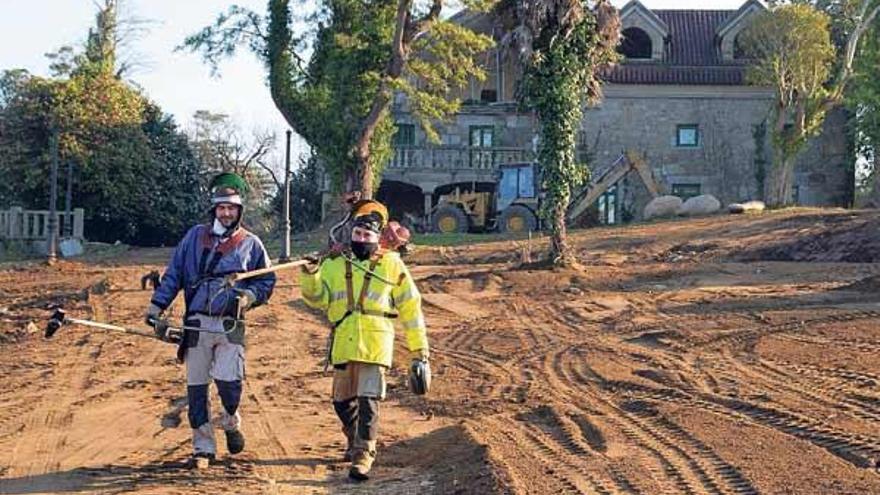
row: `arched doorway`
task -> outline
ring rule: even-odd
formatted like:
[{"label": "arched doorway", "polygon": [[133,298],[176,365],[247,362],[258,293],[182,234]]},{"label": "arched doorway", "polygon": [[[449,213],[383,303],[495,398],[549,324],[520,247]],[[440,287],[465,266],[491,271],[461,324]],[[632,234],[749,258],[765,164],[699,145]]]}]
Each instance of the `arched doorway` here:
[{"label": "arched doorway", "polygon": [[418,231],[422,230],[421,225],[425,216],[425,204],[424,195],[420,187],[410,184],[397,181],[383,180],[376,195],[376,199],[387,206],[391,218]]}]

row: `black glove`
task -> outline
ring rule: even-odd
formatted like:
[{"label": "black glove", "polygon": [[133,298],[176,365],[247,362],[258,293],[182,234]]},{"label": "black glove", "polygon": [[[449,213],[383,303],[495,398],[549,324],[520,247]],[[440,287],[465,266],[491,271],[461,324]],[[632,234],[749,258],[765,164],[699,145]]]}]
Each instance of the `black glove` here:
[{"label": "black glove", "polygon": [[413,359],[410,366],[409,375],[409,384],[411,392],[417,395],[424,395],[429,392],[431,384],[431,372],[430,365],[427,359]]},{"label": "black glove", "polygon": [[157,338],[163,341],[168,342],[172,342],[172,338],[170,338],[168,324],[166,320],[162,319],[156,319],[153,325],[154,331]]}]

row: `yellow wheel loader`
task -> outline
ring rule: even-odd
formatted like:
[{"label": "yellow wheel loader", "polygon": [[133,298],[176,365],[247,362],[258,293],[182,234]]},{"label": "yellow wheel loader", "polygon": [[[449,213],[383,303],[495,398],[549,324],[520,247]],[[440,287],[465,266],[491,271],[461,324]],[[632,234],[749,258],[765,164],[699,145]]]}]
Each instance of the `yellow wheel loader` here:
[{"label": "yellow wheel loader", "polygon": [[[483,231],[494,230],[501,232],[526,232],[539,230],[540,224],[537,212],[540,206],[539,174],[534,163],[516,163],[500,165],[495,192],[478,192],[462,191],[458,188],[452,193],[441,196],[431,215],[431,224],[434,232],[447,233],[462,233],[477,230]],[[634,152],[625,152],[612,165],[574,195],[567,213],[568,223],[576,221],[607,190],[631,171],[636,171],[653,198],[661,194],[661,190],[644,160]]]},{"label": "yellow wheel loader", "polygon": [[447,233],[461,233],[477,230],[481,231],[496,230],[503,232],[519,232],[536,231],[539,227],[537,212],[539,200],[537,192],[537,180],[534,163],[504,164],[499,169],[499,176],[494,192],[482,192],[462,191],[458,187],[453,193],[441,196],[431,215],[431,224],[434,232]]}]

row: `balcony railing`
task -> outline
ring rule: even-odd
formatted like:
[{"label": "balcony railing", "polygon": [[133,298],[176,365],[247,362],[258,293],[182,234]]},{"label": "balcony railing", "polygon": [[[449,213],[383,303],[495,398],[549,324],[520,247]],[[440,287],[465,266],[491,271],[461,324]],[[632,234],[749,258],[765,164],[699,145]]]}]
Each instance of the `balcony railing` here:
[{"label": "balcony railing", "polygon": [[426,147],[410,146],[400,146],[394,148],[394,154],[388,169],[404,169],[489,170],[497,169],[501,164],[529,162],[535,158],[532,151],[526,148],[504,147],[473,147],[451,146],[430,146]]}]

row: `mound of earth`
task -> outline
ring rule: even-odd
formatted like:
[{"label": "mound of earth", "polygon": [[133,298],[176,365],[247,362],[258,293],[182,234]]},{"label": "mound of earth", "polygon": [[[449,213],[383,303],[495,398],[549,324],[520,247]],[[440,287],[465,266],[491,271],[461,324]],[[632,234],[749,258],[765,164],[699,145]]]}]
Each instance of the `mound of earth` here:
[{"label": "mound of earth", "polygon": [[781,236],[767,244],[757,245],[746,249],[734,258],[740,261],[800,261],[872,263],[880,261],[880,218],[872,218],[856,221],[847,221],[846,215],[838,218],[822,218],[795,230],[788,235]]}]

